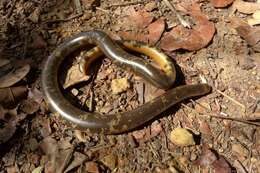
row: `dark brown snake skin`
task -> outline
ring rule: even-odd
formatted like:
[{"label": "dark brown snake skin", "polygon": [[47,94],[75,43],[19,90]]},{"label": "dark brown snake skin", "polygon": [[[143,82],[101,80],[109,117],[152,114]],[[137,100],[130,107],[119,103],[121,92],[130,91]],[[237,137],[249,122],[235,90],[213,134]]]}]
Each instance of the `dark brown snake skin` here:
[{"label": "dark brown snake skin", "polygon": [[[45,95],[46,101],[49,105],[53,109],[66,119],[75,124],[79,128],[84,129],[88,129],[93,132],[101,132],[107,134],[116,134],[125,132],[133,129],[141,125],[157,116],[175,104],[184,100],[192,97],[205,95],[211,91],[211,87],[207,84],[185,85],[170,89],[170,88],[175,80],[175,69],[173,64],[166,56],[155,49],[144,45],[124,45],[131,49],[143,53],[150,56],[158,63],[161,68],[161,71],[140,58],[132,55],[123,50],[120,46],[113,41],[108,35],[101,31],[91,31],[81,33],[64,42],[49,56],[42,72],[42,88]],[[73,52],[90,44],[93,45],[97,45],[100,50],[116,64],[120,67],[130,70],[138,75],[139,75],[157,87],[165,89],[169,89],[166,93],[148,102],[133,110],[126,112],[114,114],[104,115],[97,113],[86,112],[72,105],[64,96],[58,78],[58,69],[67,56]],[[164,64],[160,62],[164,60]]]}]

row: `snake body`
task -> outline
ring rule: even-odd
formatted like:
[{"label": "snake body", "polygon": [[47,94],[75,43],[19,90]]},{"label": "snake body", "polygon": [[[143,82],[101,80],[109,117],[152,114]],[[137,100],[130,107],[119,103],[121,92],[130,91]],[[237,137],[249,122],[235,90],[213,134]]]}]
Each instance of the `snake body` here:
[{"label": "snake body", "polygon": [[[155,49],[145,45],[139,45],[129,42],[124,44],[127,48],[149,56],[159,65],[161,69],[156,68],[142,59],[126,52],[106,34],[101,31],[87,31],[79,34],[62,43],[48,58],[44,66],[42,73],[42,87],[47,103],[64,118],[75,124],[77,128],[88,129],[93,132],[102,132],[106,134],[116,134],[131,130],[141,125],[157,116],[161,113],[175,104],[184,100],[192,97],[205,95],[211,91],[211,87],[207,84],[185,85],[170,89],[174,82],[176,77],[176,74],[174,65],[167,56]],[[64,97],[58,78],[59,67],[66,57],[75,51],[88,45],[97,45],[96,52],[101,52],[111,59],[114,63],[120,67],[131,71],[142,77],[156,87],[164,89],[169,89],[166,93],[148,102],[133,110],[121,113],[105,115],[97,113],[92,113],[84,111],[74,106]]]}]

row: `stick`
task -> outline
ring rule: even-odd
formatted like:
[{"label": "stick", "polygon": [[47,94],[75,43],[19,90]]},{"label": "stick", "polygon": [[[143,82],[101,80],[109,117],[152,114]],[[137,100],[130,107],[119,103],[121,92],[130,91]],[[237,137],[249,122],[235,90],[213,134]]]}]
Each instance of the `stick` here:
[{"label": "stick", "polygon": [[245,105],[244,105],[231,97],[217,89],[216,90],[216,91],[228,99],[241,107],[242,107],[242,108],[245,114],[246,107],[245,109]]},{"label": "stick", "polygon": [[114,4],[112,4],[108,6],[106,6],[106,8],[115,7],[123,6],[134,5],[143,3],[143,1],[138,1],[134,2],[129,2]]},{"label": "stick", "polygon": [[167,0],[163,0],[163,1],[168,8],[170,8],[171,11],[175,14],[176,14],[177,17],[179,21],[183,26],[187,28],[191,28],[191,24],[187,21],[180,15],[172,4]]},{"label": "stick", "polygon": [[[243,119],[232,117],[227,117],[220,114],[216,114],[209,113],[205,114],[207,117],[208,116],[215,118],[230,120],[239,122],[248,124],[258,126],[260,126],[260,123],[248,121]],[[204,115],[204,114],[202,114],[198,112],[194,109],[182,103],[181,105],[190,110],[199,115]]]}]

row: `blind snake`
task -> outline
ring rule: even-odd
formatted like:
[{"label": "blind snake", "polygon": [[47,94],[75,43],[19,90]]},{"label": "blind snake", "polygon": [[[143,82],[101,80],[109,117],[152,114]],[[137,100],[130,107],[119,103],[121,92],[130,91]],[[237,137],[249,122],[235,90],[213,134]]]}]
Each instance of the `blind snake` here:
[{"label": "blind snake", "polygon": [[[52,109],[57,112],[63,117],[73,123],[77,128],[84,129],[88,129],[92,132],[101,132],[107,134],[117,134],[132,130],[157,116],[175,104],[192,97],[205,95],[211,91],[211,87],[206,84],[185,85],[176,87],[171,89],[176,77],[176,73],[174,65],[170,59],[167,56],[156,49],[142,44],[135,44],[135,42],[126,42],[121,44],[129,49],[147,55],[153,59],[160,67],[160,69],[156,68],[146,61],[123,50],[121,46],[111,39],[108,35],[103,32],[98,30],[83,32],[67,40],[55,49],[53,52],[48,58],[44,66],[41,79],[43,92],[45,96],[45,100]],[[76,107],[69,102],[64,96],[58,78],[59,67],[66,57],[78,49],[83,48],[88,45],[95,45],[98,47],[89,52],[90,58],[83,62],[85,68],[88,68],[90,63],[100,56],[102,54],[111,59],[113,63],[124,69],[131,71],[140,76],[155,86],[167,90],[164,94],[144,104],[133,110],[121,113],[103,115],[95,112],[93,113],[87,112]]]}]

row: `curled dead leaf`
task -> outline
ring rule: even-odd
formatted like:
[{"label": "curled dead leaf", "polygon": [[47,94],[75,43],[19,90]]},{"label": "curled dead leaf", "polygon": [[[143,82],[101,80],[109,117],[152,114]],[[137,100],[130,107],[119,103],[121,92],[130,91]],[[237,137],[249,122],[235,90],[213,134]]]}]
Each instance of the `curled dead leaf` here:
[{"label": "curled dead leaf", "polygon": [[26,65],[14,68],[16,69],[12,71],[6,75],[0,78],[0,88],[4,88],[9,87],[13,85],[21,80],[27,75],[30,70],[30,67],[27,63]]},{"label": "curled dead leaf", "polygon": [[68,70],[67,74],[64,73],[61,77],[61,80],[65,80],[64,84],[63,85],[64,89],[65,89],[79,83],[84,82],[89,80],[90,76],[85,74],[85,73],[80,70],[80,64],[75,64],[71,66]]},{"label": "curled dead leaf", "polygon": [[234,0],[211,0],[212,5],[215,7],[225,7],[231,4]]},{"label": "curled dead leaf", "polygon": [[249,14],[251,14],[258,10],[260,10],[260,3],[252,2],[246,2],[242,0],[236,0],[233,5],[233,7],[237,10],[242,13]]},{"label": "curled dead leaf", "polygon": [[213,23],[213,22],[208,21],[207,17],[202,13],[198,4],[191,4],[187,9],[187,13],[191,15],[195,20],[196,21],[196,25],[192,29],[188,29],[184,27],[179,25],[180,26],[175,27],[169,32],[165,33],[163,37],[162,38],[160,46],[161,48],[167,51],[173,51],[179,49],[185,49],[191,51],[198,50],[208,45],[209,43],[212,39],[214,35],[215,31],[215,27]]}]

